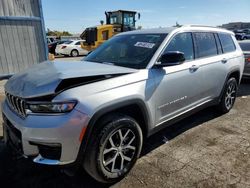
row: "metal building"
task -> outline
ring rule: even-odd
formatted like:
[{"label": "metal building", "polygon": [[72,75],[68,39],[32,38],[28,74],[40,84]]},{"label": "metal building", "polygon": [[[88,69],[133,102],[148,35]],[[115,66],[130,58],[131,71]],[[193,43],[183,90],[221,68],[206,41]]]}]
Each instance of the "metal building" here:
[{"label": "metal building", "polygon": [[240,29],[249,29],[250,27],[250,22],[233,22],[225,24],[224,24],[220,27],[231,30]]},{"label": "metal building", "polygon": [[0,0],[0,75],[6,74],[10,74],[15,73],[27,68],[32,65],[46,60],[48,56],[44,23],[43,15],[42,10],[41,0]]}]

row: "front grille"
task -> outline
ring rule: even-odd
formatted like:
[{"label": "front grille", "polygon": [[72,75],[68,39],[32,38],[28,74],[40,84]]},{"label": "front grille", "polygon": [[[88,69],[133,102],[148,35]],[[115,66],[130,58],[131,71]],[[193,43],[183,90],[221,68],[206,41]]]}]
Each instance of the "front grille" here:
[{"label": "front grille", "polygon": [[22,117],[26,117],[25,106],[26,105],[24,100],[20,98],[15,96],[8,93],[6,93],[6,95],[7,101],[11,109],[15,111],[16,113]]}]

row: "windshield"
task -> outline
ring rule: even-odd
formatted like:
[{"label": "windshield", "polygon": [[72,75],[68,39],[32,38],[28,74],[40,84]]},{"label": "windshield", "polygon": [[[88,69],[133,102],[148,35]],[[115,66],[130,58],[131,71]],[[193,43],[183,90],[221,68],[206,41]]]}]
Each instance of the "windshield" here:
[{"label": "windshield", "polygon": [[243,51],[250,51],[250,42],[246,43],[248,42],[242,42],[244,43],[239,43],[242,50]]},{"label": "windshield", "polygon": [[115,36],[103,44],[86,57],[84,60],[87,61],[102,63],[113,64],[119,66],[127,67],[131,68],[144,69],[148,64],[150,60],[159,46],[167,35],[168,34],[130,34],[126,35]]}]

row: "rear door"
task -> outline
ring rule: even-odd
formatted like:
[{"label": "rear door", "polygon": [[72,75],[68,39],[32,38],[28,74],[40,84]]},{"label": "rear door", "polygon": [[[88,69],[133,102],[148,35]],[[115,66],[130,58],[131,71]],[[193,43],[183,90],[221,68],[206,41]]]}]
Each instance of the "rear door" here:
[{"label": "rear door", "polygon": [[214,33],[209,32],[209,33],[194,33],[196,43],[197,53],[197,58],[200,59],[203,69],[205,82],[204,83],[204,87],[206,88],[205,93],[210,99],[214,99],[220,96],[222,90],[226,81],[227,77],[231,70],[229,69],[233,68],[235,63],[237,64],[237,56],[234,52],[236,49],[231,35],[226,33]]},{"label": "rear door", "polygon": [[210,99],[211,100],[218,96],[219,96],[220,93],[224,84],[228,71],[225,65],[226,58],[223,54],[223,52],[218,35],[216,33],[208,32],[195,32],[194,35],[195,46],[196,56],[196,60],[200,65],[200,67],[203,72],[203,78],[204,82],[202,88],[203,86],[203,94],[206,99]]}]

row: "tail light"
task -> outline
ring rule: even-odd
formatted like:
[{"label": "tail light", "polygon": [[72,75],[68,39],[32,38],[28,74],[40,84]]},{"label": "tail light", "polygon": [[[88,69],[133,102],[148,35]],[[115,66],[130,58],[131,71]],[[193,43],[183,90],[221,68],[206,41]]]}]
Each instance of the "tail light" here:
[{"label": "tail light", "polygon": [[48,45],[48,48],[51,48],[52,46],[53,45]]},{"label": "tail light", "polygon": [[246,62],[250,63],[250,57],[248,57],[247,59],[246,57]]},{"label": "tail light", "polygon": [[62,48],[60,49],[64,49],[68,46],[62,46]]}]

